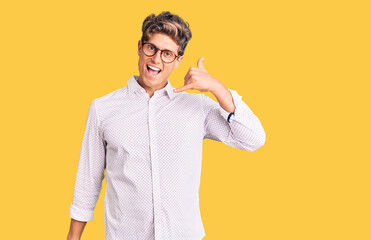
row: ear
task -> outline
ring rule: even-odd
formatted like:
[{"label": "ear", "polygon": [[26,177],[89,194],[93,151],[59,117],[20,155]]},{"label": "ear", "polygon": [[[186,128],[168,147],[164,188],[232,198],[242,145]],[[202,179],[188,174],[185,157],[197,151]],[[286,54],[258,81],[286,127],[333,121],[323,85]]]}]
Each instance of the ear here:
[{"label": "ear", "polygon": [[183,59],[184,56],[179,57],[181,58],[175,60],[175,65],[174,63],[173,69],[179,68],[178,67]]},{"label": "ear", "polygon": [[140,55],[141,48],[142,44],[140,39],[138,42],[138,55]]}]

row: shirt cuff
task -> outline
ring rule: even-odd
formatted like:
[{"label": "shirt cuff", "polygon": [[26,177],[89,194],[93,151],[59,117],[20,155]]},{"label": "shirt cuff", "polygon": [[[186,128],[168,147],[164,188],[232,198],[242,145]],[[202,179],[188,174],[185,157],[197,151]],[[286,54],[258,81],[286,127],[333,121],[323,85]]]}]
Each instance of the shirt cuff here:
[{"label": "shirt cuff", "polygon": [[71,203],[69,210],[69,213],[70,217],[76,220],[85,222],[93,220],[93,211],[85,210],[78,208]]},{"label": "shirt cuff", "polygon": [[[241,100],[242,96],[240,96],[235,90],[227,89],[231,92],[234,105],[235,105],[235,111],[232,113],[225,111],[220,105],[219,108],[220,114],[222,115],[224,119],[229,122],[229,123],[233,121],[235,118],[236,113],[238,114],[239,109],[238,107]],[[228,117],[229,117],[229,121],[228,121]],[[230,117],[228,116],[230,115]]]}]

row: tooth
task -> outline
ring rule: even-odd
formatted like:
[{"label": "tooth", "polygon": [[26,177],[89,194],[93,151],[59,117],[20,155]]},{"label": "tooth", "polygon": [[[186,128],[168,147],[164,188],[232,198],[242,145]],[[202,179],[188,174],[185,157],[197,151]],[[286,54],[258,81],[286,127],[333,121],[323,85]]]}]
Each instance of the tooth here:
[{"label": "tooth", "polygon": [[148,66],[150,68],[156,71],[157,71],[161,70],[154,67]]}]

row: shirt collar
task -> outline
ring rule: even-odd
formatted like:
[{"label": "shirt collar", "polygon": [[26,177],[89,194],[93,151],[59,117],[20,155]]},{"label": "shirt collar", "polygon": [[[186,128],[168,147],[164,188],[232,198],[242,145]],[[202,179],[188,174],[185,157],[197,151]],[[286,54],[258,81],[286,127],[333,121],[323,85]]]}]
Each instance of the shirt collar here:
[{"label": "shirt collar", "polygon": [[[135,75],[133,75],[128,81],[127,85],[128,87],[129,94],[131,94],[135,92],[145,93],[146,91],[143,87],[139,85],[138,80],[139,76]],[[167,94],[170,99],[174,99],[173,98],[176,93],[173,92],[173,88],[169,80],[167,80],[167,84],[164,88],[157,90],[156,89],[156,93],[158,91],[165,93],[163,94]]]}]

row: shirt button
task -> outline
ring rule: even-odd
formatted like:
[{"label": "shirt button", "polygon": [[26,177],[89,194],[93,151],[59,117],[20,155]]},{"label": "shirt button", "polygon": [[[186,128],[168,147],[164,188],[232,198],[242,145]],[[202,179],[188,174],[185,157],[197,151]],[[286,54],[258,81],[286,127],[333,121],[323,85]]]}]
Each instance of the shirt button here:
[{"label": "shirt button", "polygon": [[160,221],[159,217],[157,220],[156,218],[156,223],[159,223]]}]

